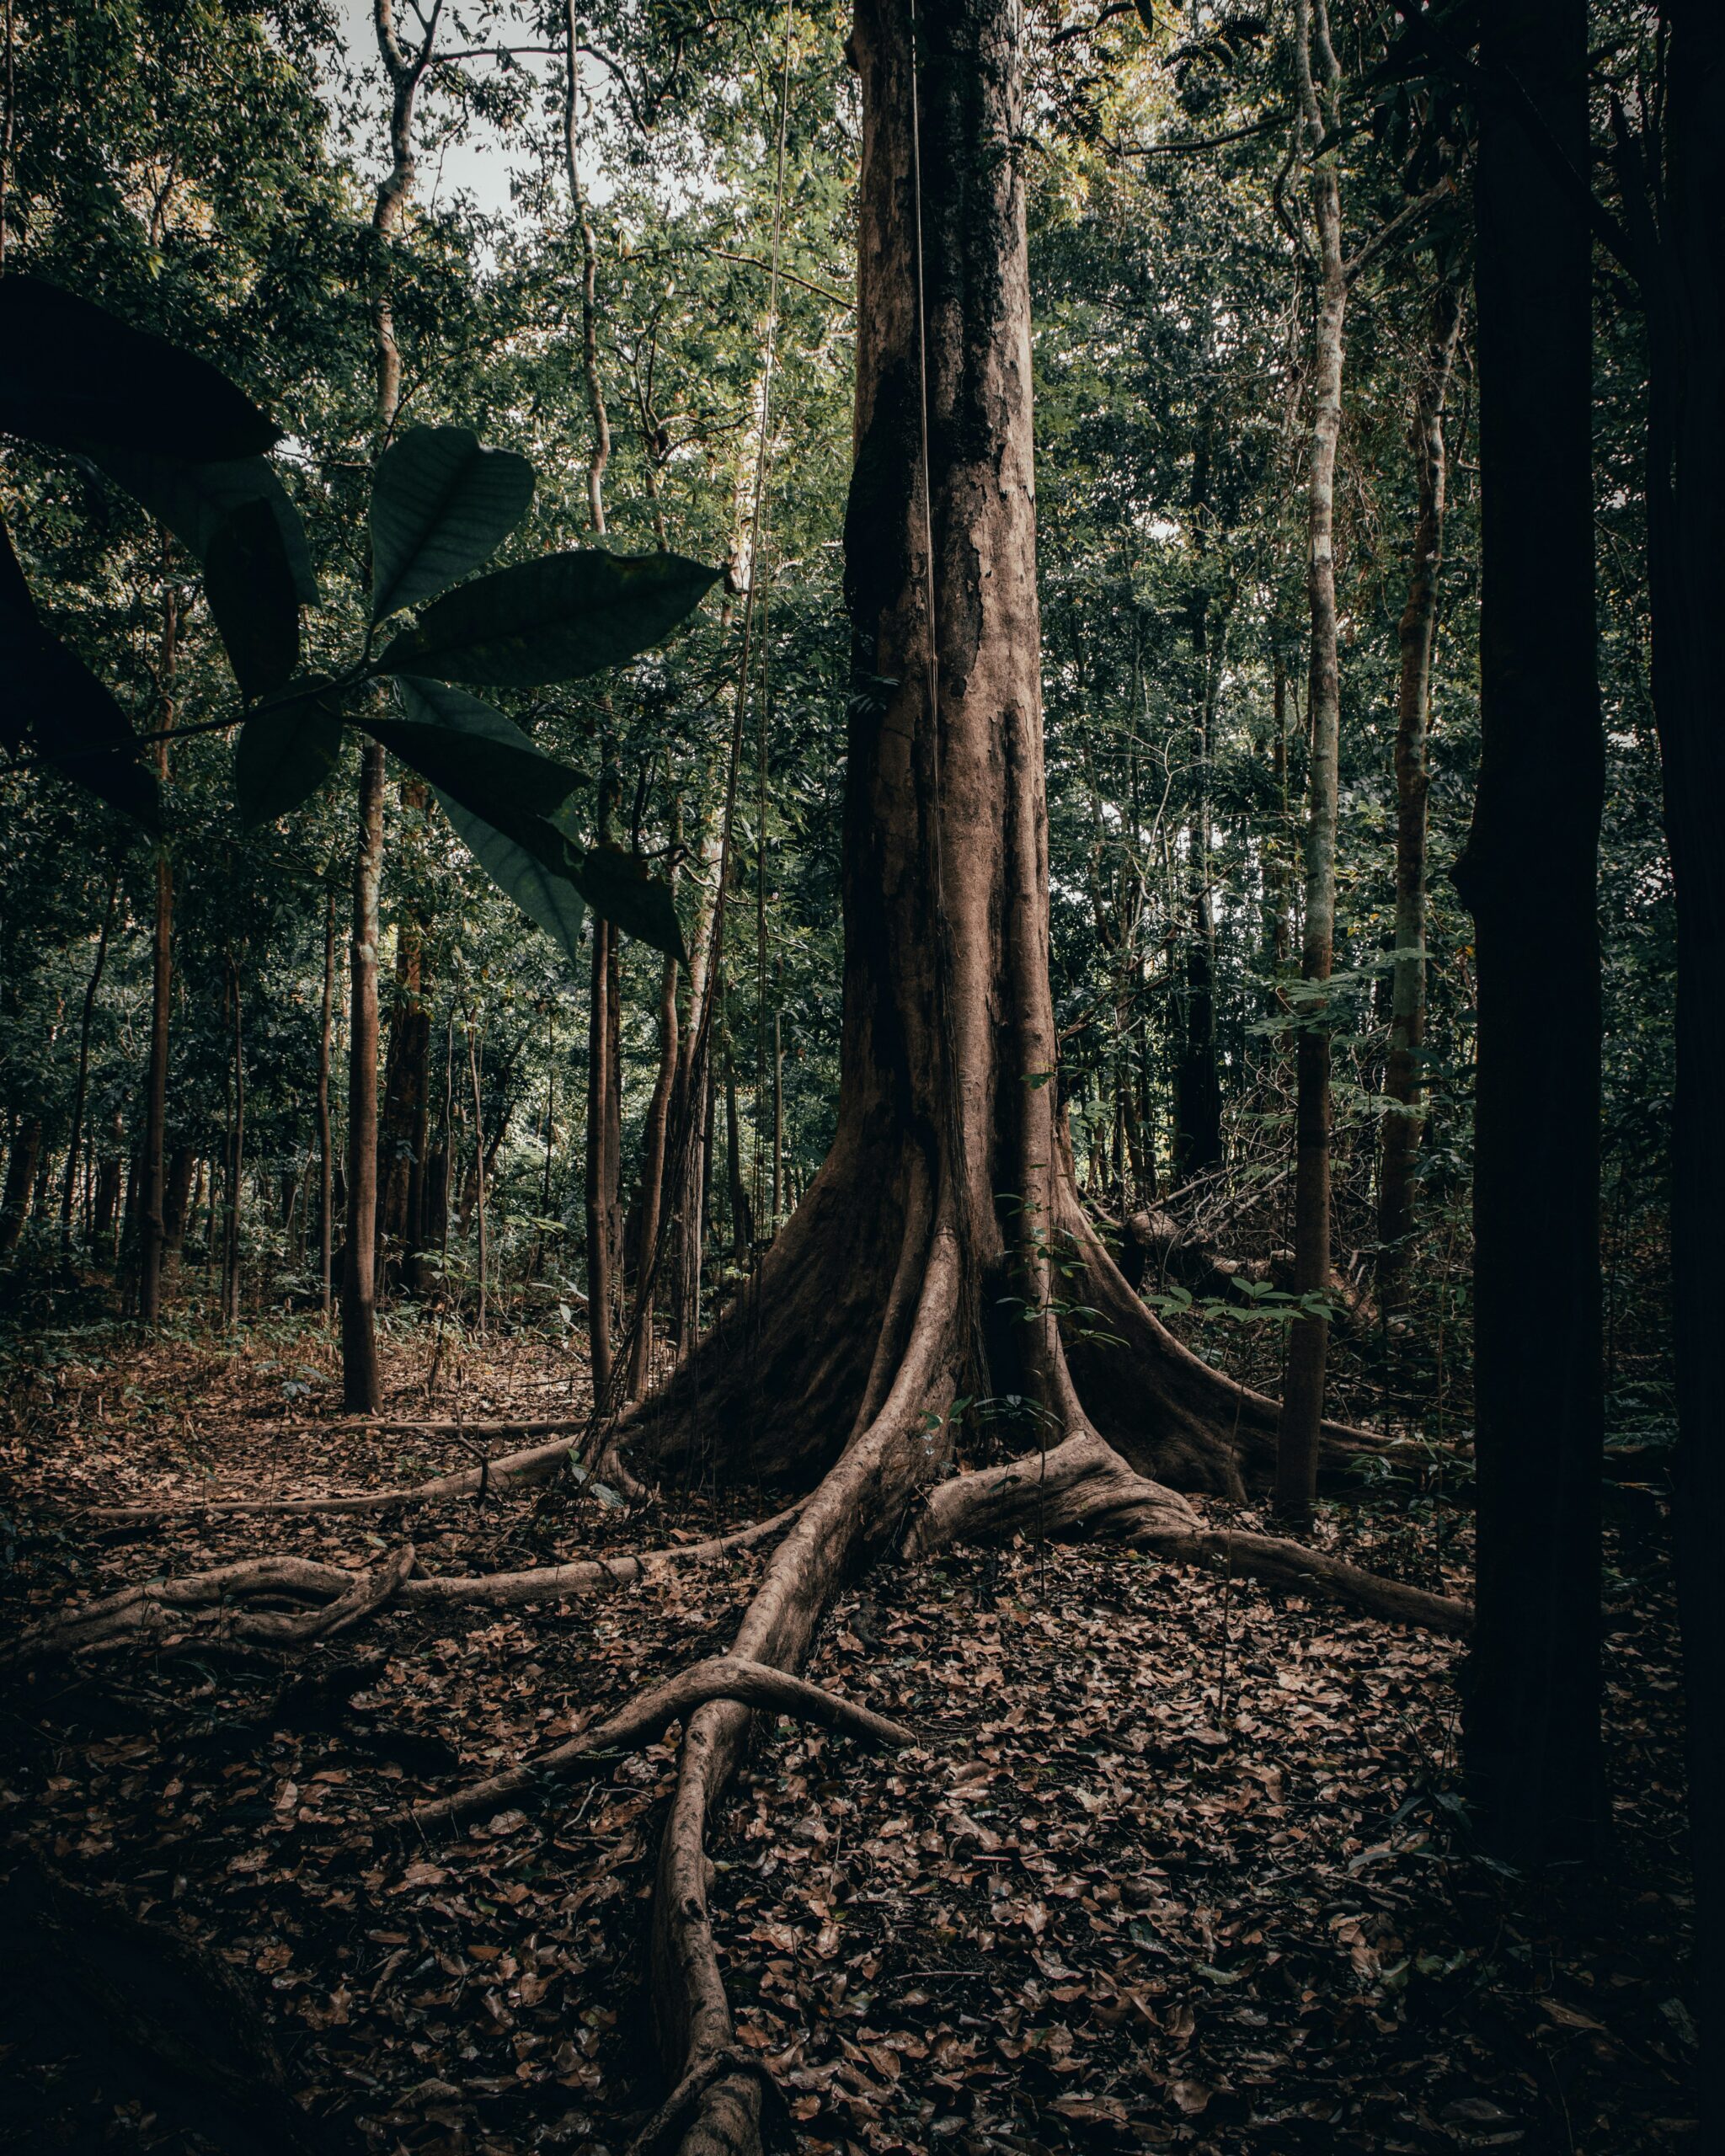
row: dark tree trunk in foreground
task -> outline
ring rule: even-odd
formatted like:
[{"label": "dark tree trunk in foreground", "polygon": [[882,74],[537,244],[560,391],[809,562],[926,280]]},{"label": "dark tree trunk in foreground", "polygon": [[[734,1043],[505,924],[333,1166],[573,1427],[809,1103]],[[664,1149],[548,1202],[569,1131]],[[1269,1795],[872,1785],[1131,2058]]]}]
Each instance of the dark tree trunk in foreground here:
[{"label": "dark tree trunk in foreground", "polygon": [[350,984],[347,1198],[342,1282],[343,1406],[351,1413],[372,1414],[382,1407],[375,1321],[377,1179],[379,888],[382,871],[384,750],[369,741],[363,748],[355,870]]},{"label": "dark tree trunk in foreground", "polygon": [[[1696,1997],[1702,2062],[1725,2051],[1725,1571],[1719,1560],[1725,1510],[1725,1369],[1721,1364],[1714,1246],[1725,1208],[1725,1150],[1719,1144],[1717,1096],[1725,1056],[1725,713],[1717,650],[1717,615],[1725,580],[1725,51],[1715,9],[1701,0],[1664,0],[1669,36],[1663,139],[1644,176],[1645,191],[1625,189],[1638,225],[1653,360],[1647,467],[1653,695],[1664,764],[1666,824],[1676,890],[1678,949],[1673,1254],[1679,1425],[1678,1498],[1674,1516],[1689,1723],[1690,1810],[1696,1906]],[[1697,2078],[1705,2117],[1717,2139],[1725,2128],[1725,2084],[1705,2064]]]},{"label": "dark tree trunk in foreground", "polygon": [[1601,990],[1595,893],[1604,755],[1596,678],[1590,439],[1590,240],[1585,218],[1500,83],[1512,77],[1532,99],[1575,172],[1589,169],[1584,0],[1504,0],[1486,13],[1476,196],[1482,510],[1482,759],[1471,834],[1454,878],[1476,923],[1478,1006],[1475,1189],[1477,1628],[1466,1721],[1467,1763],[1482,1830],[1493,1848],[1525,1862],[1581,1859],[1596,1849],[1601,1823],[1599,1628],[1602,1402],[1599,1190]]},{"label": "dark tree trunk in foreground", "polygon": [[1422,1131],[1422,1068],[1426,995],[1428,730],[1447,477],[1444,417],[1461,323],[1460,296],[1453,280],[1440,270],[1429,341],[1418,384],[1411,435],[1415,460],[1417,499],[1408,591],[1399,625],[1399,674],[1394,765],[1397,801],[1394,944],[1390,1033],[1384,1091],[1393,1104],[1384,1118],[1380,1175],[1377,1278],[1381,1300],[1387,1310],[1400,1300],[1412,1229],[1414,1182]]}]

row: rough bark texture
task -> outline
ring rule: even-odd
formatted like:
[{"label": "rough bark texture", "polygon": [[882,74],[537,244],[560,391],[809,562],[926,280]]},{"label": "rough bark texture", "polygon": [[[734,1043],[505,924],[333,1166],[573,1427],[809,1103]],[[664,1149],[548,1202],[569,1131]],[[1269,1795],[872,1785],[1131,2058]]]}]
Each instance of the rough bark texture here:
[{"label": "rough bark texture", "polygon": [[1576,173],[1589,169],[1583,0],[1504,0],[1485,15],[1476,202],[1482,504],[1482,756],[1472,831],[1454,877],[1476,922],[1477,960],[1475,1232],[1478,1626],[1466,1726],[1467,1758],[1482,1831],[1498,1849],[1527,1861],[1582,1858],[1594,1850],[1602,1817],[1599,1664],[1602,1396],[1599,1199],[1600,981],[1595,891],[1604,759],[1595,668],[1590,430],[1590,238],[1583,211],[1554,173],[1504,84],[1519,83]]},{"label": "rough bark texture", "polygon": [[355,857],[348,1104],[349,1134],[345,1234],[342,1271],[343,1405],[352,1412],[375,1413],[382,1402],[375,1323],[377,1181],[378,999],[379,889],[382,867],[384,750],[369,740],[362,749],[358,835]]},{"label": "rough bark texture", "polygon": [[[398,918],[394,977],[379,1130],[378,1251],[386,1278],[396,1278],[409,1293],[418,1293],[421,1285],[419,1257],[423,1248],[425,1168],[430,1112],[430,1013],[425,1004],[424,927],[410,901]],[[430,794],[422,782],[403,774],[399,785],[404,851],[420,844]],[[410,887],[414,879],[410,861],[404,878]]]},{"label": "rough bark texture", "polygon": [[[1662,12],[1670,30],[1663,153],[1626,199],[1637,215],[1653,360],[1648,478],[1653,696],[1664,767],[1665,813],[1677,896],[1677,1014],[1673,1244],[1680,1439],[1675,1527],[1689,1717],[1690,1809],[1697,1911],[1696,1999],[1703,2058],[1725,2054],[1725,1732],[1717,1704],[1725,1689],[1725,1575],[1718,1559],[1725,1505],[1725,1371],[1719,1355],[1712,1246],[1725,1209],[1725,1150],[1718,1143],[1717,1092],[1725,1059],[1725,843],[1719,820],[1725,794],[1725,726],[1717,652],[1717,609],[1725,579],[1725,56],[1715,11],[1702,0],[1667,0]],[[1725,2135],[1725,2084],[1716,2072],[1698,2076],[1704,2113],[1716,2141]]]},{"label": "rough bark texture", "polygon": [[[1327,1293],[1331,1273],[1331,1052],[1327,991],[1333,957],[1340,684],[1334,552],[1334,481],[1341,419],[1347,290],[1335,132],[1339,124],[1340,77],[1322,13],[1314,26],[1310,0],[1295,0],[1295,57],[1305,147],[1311,161],[1311,192],[1320,259],[1314,348],[1313,418],[1308,456],[1306,578],[1310,622],[1309,710],[1311,735],[1305,851],[1305,899],[1295,1072],[1295,1290],[1300,1296]],[[1276,1477],[1277,1509],[1297,1528],[1309,1526],[1316,1490],[1328,1337],[1327,1319],[1301,1315],[1290,1325]]]},{"label": "rough bark texture", "polygon": [[90,1045],[94,1011],[105,966],[116,909],[122,860],[115,856],[95,956],[83,998],[80,1024],[78,1058],[62,1190],[61,1214],[62,1242],[69,1245],[72,1237],[82,1145],[83,1119],[87,1101]]},{"label": "rough bark texture", "polygon": [[333,1302],[334,1208],[334,1165],[330,1091],[336,918],[335,894],[332,889],[327,898],[317,1090],[317,1119],[319,1161],[320,1307],[326,1326],[332,1316]]},{"label": "rough bark texture", "polygon": [[1398,632],[1400,660],[1394,764],[1397,803],[1394,943],[1390,1031],[1384,1089],[1392,1105],[1384,1117],[1380,1170],[1377,1279],[1380,1298],[1386,1308],[1399,1299],[1413,1223],[1414,1177],[1421,1137],[1426,977],[1428,731],[1447,473],[1443,418],[1461,325],[1460,293],[1451,277],[1440,274],[1428,351],[1419,376],[1411,435],[1415,460],[1417,499],[1409,585]]},{"label": "rough bark texture", "polygon": [[[142,1143],[142,1199],[140,1241],[139,1318],[145,1326],[159,1322],[165,1246],[165,1138],[172,980],[173,875],[170,856],[165,841],[157,847],[154,866],[155,903],[152,943],[152,1010]],[[158,665],[162,728],[173,727],[179,623],[178,597],[171,586],[164,586]],[[164,738],[155,744],[158,784],[167,778],[168,744]]]}]

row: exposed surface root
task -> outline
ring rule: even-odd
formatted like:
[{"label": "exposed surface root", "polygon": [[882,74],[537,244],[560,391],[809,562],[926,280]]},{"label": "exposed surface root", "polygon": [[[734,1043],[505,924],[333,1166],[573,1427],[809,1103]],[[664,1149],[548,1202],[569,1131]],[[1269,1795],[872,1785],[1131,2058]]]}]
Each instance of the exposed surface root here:
[{"label": "exposed surface root", "polygon": [[1320,1592],[1373,1614],[1461,1637],[1471,1629],[1471,1605],[1376,1575],[1295,1541],[1258,1534],[1209,1528],[1181,1496],[1135,1474],[1103,1439],[1083,1432],[1044,1453],[952,1478],[932,1489],[905,1542],[907,1557],[924,1556],[957,1540],[983,1541],[1016,1531],[1054,1540],[1094,1535],[1151,1550],[1175,1561],[1220,1561],[1236,1572],[1297,1591]]},{"label": "exposed surface root", "polygon": [[[153,1641],[214,1610],[234,1638],[278,1645],[304,1643],[349,1628],[396,1600],[441,1606],[521,1607],[640,1582],[676,1565],[722,1562],[782,1534],[802,1509],[799,1503],[767,1519],[702,1541],[654,1550],[487,1575],[414,1577],[414,1546],[407,1544],[386,1566],[360,1572],[296,1557],[274,1556],[240,1561],[179,1578],[144,1582],[67,1614],[21,1636],[0,1659],[3,1664],[23,1666],[51,1655],[98,1651],[132,1641]],[[302,1614],[236,1611],[248,1598],[287,1596],[323,1605]]]},{"label": "exposed surface root", "polygon": [[919,1742],[915,1731],[781,1669],[732,1656],[713,1657],[697,1663],[590,1729],[521,1766],[469,1785],[445,1797],[417,1806],[399,1822],[423,1828],[466,1817],[545,1785],[548,1782],[650,1742],[708,1701],[722,1700],[776,1710],[869,1742],[905,1748]]},{"label": "exposed surface root", "polygon": [[[548,1479],[573,1457],[569,1435],[562,1433],[553,1440],[413,1486],[348,1495],[263,1499],[219,1498],[93,1508],[96,1517],[109,1520],[153,1520],[177,1515],[247,1514],[301,1517],[377,1513]],[[576,1425],[560,1422],[542,1426],[563,1433],[586,1428],[585,1420]],[[460,1433],[472,1438],[482,1433],[485,1425],[466,1425]],[[498,1427],[511,1434],[522,1433],[522,1424],[512,1422]],[[443,1428],[453,1435],[457,1425],[422,1427]]]}]

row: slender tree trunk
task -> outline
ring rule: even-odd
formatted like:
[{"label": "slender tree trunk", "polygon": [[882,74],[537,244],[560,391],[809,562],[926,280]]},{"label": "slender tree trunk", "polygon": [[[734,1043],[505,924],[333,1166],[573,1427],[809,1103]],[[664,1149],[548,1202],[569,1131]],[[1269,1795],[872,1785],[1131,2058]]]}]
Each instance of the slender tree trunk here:
[{"label": "slender tree trunk", "polygon": [[[615,1135],[621,1118],[615,1091],[619,1058],[613,1031],[614,928],[595,914],[593,923],[588,1051],[585,1202],[590,1350],[595,1403],[606,1400],[611,1385],[619,1162]],[[601,843],[609,836],[611,764],[607,752],[601,782],[600,834]]]},{"label": "slender tree trunk", "polygon": [[317,1093],[318,1145],[319,1155],[320,1309],[326,1326],[330,1322],[333,1309],[334,1202],[334,1166],[330,1100],[336,926],[336,896],[333,889],[327,894]]},{"label": "slender tree trunk", "polygon": [[61,1201],[61,1243],[70,1246],[82,1143],[83,1118],[87,1099],[88,1069],[93,1015],[106,962],[120,881],[120,858],[115,855],[95,957],[84,995],[81,1016],[78,1058]]},{"label": "slender tree trunk", "polygon": [[[171,860],[165,839],[156,847],[155,899],[152,956],[152,1020],[147,1076],[142,1161],[142,1198],[140,1244],[139,1319],[146,1326],[159,1323],[164,1251],[165,1129],[171,1006],[173,887]],[[178,595],[164,579],[158,672],[162,724],[164,729],[174,725],[179,622]],[[164,738],[155,744],[158,779],[165,785],[168,766],[168,743]]]},{"label": "slender tree trunk", "polygon": [[[1336,148],[1322,147],[1339,125],[1339,77],[1321,18],[1315,40],[1311,0],[1295,0],[1295,61],[1320,257],[1320,283],[1314,358],[1314,415],[1309,452],[1307,585],[1311,634],[1309,681],[1311,751],[1305,849],[1305,901],[1296,1063],[1294,1291],[1298,1297],[1327,1294],[1331,1273],[1331,1051],[1327,986],[1333,962],[1339,730],[1339,663],[1334,559],[1334,472],[1341,425],[1346,284]],[[1277,1450],[1276,1504],[1286,1521],[1302,1531],[1310,1525],[1316,1492],[1328,1336],[1327,1318],[1304,1314],[1290,1324]],[[1314,43],[1319,54],[1319,79],[1313,77]]]},{"label": "slender tree trunk", "polygon": [[197,1163],[191,1146],[183,1143],[175,1145],[169,1159],[164,1209],[164,1263],[177,1268],[182,1254],[188,1221],[192,1207],[193,1177]]},{"label": "slender tree trunk", "polygon": [[374,1414],[382,1408],[375,1317],[377,1177],[378,1016],[377,976],[385,754],[380,745],[367,742],[362,750],[359,829],[355,855],[350,973],[347,1199],[342,1279],[342,1328],[344,1407],[350,1413]]},{"label": "slender tree trunk", "polygon": [[474,1027],[470,1022],[467,1027],[467,1051],[475,1118],[475,1181],[478,1232],[478,1288],[477,1331],[481,1340],[486,1337],[488,1317],[488,1226],[485,1182],[486,1172],[482,1091],[478,1054]]},{"label": "slender tree trunk", "polygon": [[[352,1412],[375,1413],[381,1404],[376,1337],[376,1300],[378,1144],[377,1113],[379,892],[382,875],[384,750],[368,740],[362,748],[354,889],[348,1130],[347,1211],[342,1294],[344,1404]],[[372,0],[379,56],[392,92],[388,132],[390,165],[376,196],[372,221],[372,322],[376,377],[376,414],[380,445],[393,433],[400,404],[402,370],[389,290],[388,247],[403,222],[415,180],[413,132],[417,91],[433,56],[436,9],[416,53],[401,45],[393,0]]]},{"label": "slender tree trunk", "polygon": [[1294,898],[1294,839],[1290,787],[1288,701],[1289,683],[1285,659],[1279,648],[1274,660],[1273,712],[1274,731],[1272,754],[1273,775],[1279,803],[1279,823],[1269,879],[1272,909],[1271,956],[1279,980],[1291,960],[1293,947]]},{"label": "slender tree trunk", "polygon": [[43,1131],[40,1116],[21,1116],[13,1136],[3,1195],[0,1199],[0,1258],[9,1257],[17,1249],[29,1212],[40,1158]]},{"label": "slender tree trunk", "polygon": [[230,956],[228,963],[232,1026],[232,1113],[227,1190],[222,1298],[222,1321],[231,1326],[238,1326],[242,1311],[242,1237],[245,1129],[245,1077],[241,982],[238,965]]},{"label": "slender tree trunk", "polygon": [[1591,240],[1585,219],[1525,125],[1512,78],[1578,173],[1589,169],[1585,0],[1502,0],[1485,14],[1475,205],[1482,490],[1482,755],[1471,834],[1453,876],[1477,925],[1477,984],[1475,1185],[1477,1627],[1463,1727],[1479,1830],[1489,1847],[1522,1863],[1583,1859],[1596,1851],[1603,1819],[1599,1647],[1602,1360],[1599,1199],[1601,998],[1596,861],[1603,796],[1603,746],[1596,675],[1591,445]]},{"label": "slender tree trunk", "polygon": [[1725,1729],[1717,1705],[1725,1692],[1725,1571],[1718,1560],[1725,1525],[1725,1373],[1719,1353],[1714,1249],[1725,1206],[1725,1150],[1718,1145],[1717,1097],[1725,1054],[1725,723],[1717,655],[1718,595],[1725,585],[1725,54],[1715,10],[1703,0],[1663,0],[1668,37],[1662,165],[1626,175],[1626,200],[1637,218],[1648,304],[1653,379],[1647,440],[1653,686],[1664,766],[1665,816],[1677,899],[1677,1004],[1672,1230],[1679,1436],[1674,1527],[1688,1715],[1690,1806],[1697,1932],[1694,1963],[1702,2116],[1717,2145],[1725,2136],[1725,2082],[1703,2063],[1725,2053]]},{"label": "slender tree trunk", "polygon": [[782,1219],[784,1131],[783,1054],[781,1011],[776,1009],[773,1015],[773,1057],[772,1219],[772,1234],[776,1236]]},{"label": "slender tree trunk", "polygon": [[662,969],[659,1017],[660,1058],[644,1136],[637,1271],[638,1289],[627,1393],[632,1401],[641,1397],[647,1387],[653,1345],[653,1317],[664,1203],[670,1122],[678,1055],[677,962],[668,956]]},{"label": "slender tree trunk", "polygon": [[[395,967],[379,1134],[379,1251],[380,1277],[398,1278],[410,1294],[420,1292],[419,1256],[421,1243],[425,1147],[429,1126],[430,1017],[425,1001],[425,936],[415,899],[409,894],[397,923]],[[412,856],[421,849],[430,794],[424,782],[403,773],[398,787],[402,812],[403,883],[410,894],[417,882]]]},{"label": "slender tree trunk", "polygon": [[1426,987],[1428,728],[1446,490],[1445,409],[1461,324],[1460,295],[1453,279],[1441,271],[1429,344],[1416,394],[1412,438],[1418,481],[1412,570],[1399,631],[1400,664],[1395,765],[1397,808],[1395,918],[1390,1032],[1385,1091],[1391,1103],[1384,1118],[1380,1182],[1377,1281],[1381,1305],[1388,1311],[1402,1300],[1413,1214],[1414,1178],[1423,1125],[1421,1057],[1424,1034]]}]

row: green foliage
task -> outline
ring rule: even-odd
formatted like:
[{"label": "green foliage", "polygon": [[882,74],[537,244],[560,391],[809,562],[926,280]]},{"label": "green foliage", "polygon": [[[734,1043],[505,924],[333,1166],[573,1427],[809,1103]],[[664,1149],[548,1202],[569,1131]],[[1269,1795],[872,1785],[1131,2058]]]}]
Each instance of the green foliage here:
[{"label": "green foliage", "polygon": [[372,622],[433,596],[485,562],[526,514],[532,498],[535,472],[525,456],[483,447],[469,430],[446,427],[414,427],[395,441],[378,462],[369,511],[372,558]]},{"label": "green foliage", "polygon": [[339,761],[344,731],[339,711],[328,702],[307,696],[303,690],[280,708],[266,701],[244,721],[235,744],[234,788],[242,824],[253,830],[298,808],[323,783]]},{"label": "green foliage", "polygon": [[677,555],[662,552],[632,558],[585,549],[513,565],[461,587],[427,607],[414,627],[396,635],[375,665],[380,674],[416,675],[465,685],[528,687],[579,679],[621,663],[660,642],[693,610],[719,574]]}]

